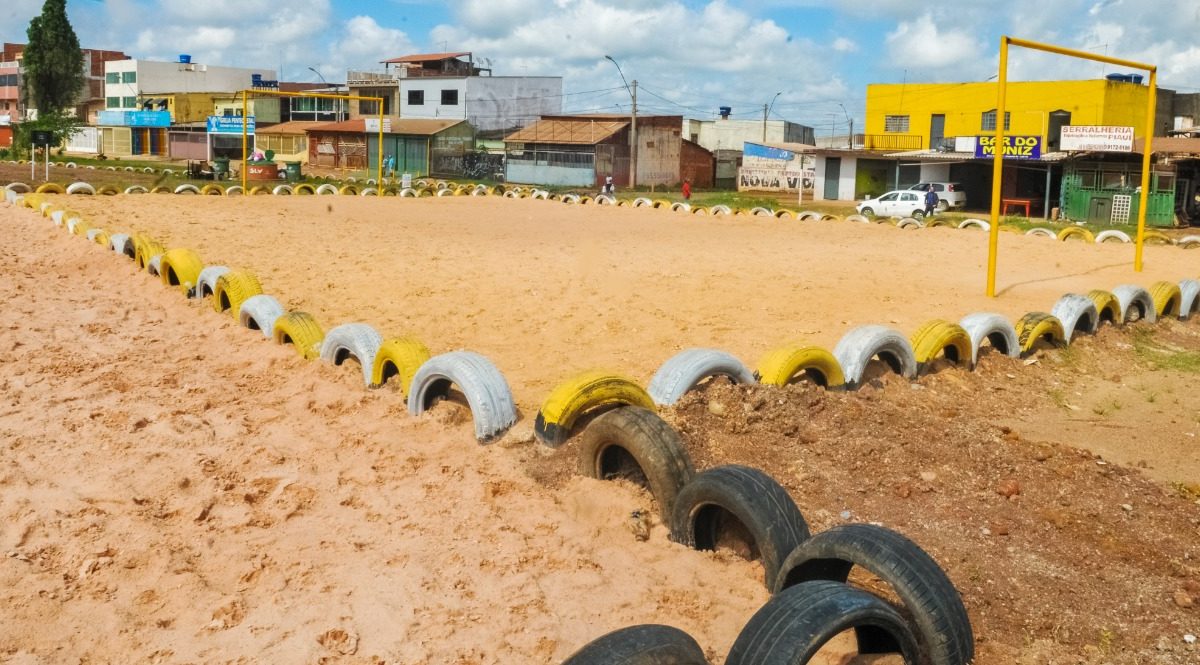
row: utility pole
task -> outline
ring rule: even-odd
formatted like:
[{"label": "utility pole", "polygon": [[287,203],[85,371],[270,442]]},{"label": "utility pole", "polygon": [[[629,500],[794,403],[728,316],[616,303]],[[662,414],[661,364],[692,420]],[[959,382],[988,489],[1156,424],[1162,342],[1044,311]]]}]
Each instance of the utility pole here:
[{"label": "utility pole", "polygon": [[[767,127],[769,112],[775,101],[782,93],[781,91],[775,94],[769,104],[763,104],[763,125],[762,139],[765,144],[767,138]],[[786,130],[785,132],[784,140],[786,140]]]},{"label": "utility pole", "polygon": [[762,139],[765,143],[767,136],[768,107],[768,104],[764,103],[763,108],[763,120]]},{"label": "utility pole", "polygon": [[637,125],[637,87],[638,83],[636,79],[632,82],[631,95],[632,100],[631,115],[631,152],[630,185],[631,189],[636,187],[638,146]]},{"label": "utility pole", "polygon": [[842,103],[838,103],[838,105],[843,111],[848,123],[849,131],[848,148],[853,150],[854,125],[853,118],[849,116],[848,112]]}]

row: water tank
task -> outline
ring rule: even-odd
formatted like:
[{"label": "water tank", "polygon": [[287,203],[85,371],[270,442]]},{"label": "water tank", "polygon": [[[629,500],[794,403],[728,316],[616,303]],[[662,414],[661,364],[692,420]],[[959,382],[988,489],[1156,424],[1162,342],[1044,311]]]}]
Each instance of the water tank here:
[{"label": "water tank", "polygon": [[731,107],[727,106],[719,106],[719,115],[724,119],[728,119],[731,113]]},{"label": "water tank", "polygon": [[188,54],[179,54],[178,59],[179,63],[184,64],[191,64],[191,56]]}]

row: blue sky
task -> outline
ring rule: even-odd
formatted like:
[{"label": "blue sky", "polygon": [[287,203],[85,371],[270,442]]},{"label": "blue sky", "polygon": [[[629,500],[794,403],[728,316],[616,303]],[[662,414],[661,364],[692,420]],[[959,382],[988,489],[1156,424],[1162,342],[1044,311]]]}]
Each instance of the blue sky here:
[{"label": "blue sky", "polygon": [[[629,98],[607,54],[618,60],[627,79],[640,81],[639,110],[711,119],[720,105],[731,106],[738,117],[761,118],[762,107],[779,93],[770,115],[814,126],[820,134],[845,131],[849,114],[861,129],[866,83],[982,80],[996,73],[998,40],[1001,33],[1159,65],[1161,85],[1185,92],[1200,92],[1200,4],[1175,0],[956,0],[940,3],[916,3],[909,0],[761,0],[744,2],[693,0],[457,0],[449,2],[418,0],[289,0],[71,0],[67,10],[84,47],[117,49],[139,58],[172,59],[181,52],[208,64],[278,68],[286,80],[317,81],[316,69],[330,81],[343,80],[347,68],[377,70],[379,60],[415,52],[472,50],[477,59],[487,58],[497,75],[563,75],[565,111],[628,112]],[[1109,66],[1014,50],[1011,66],[1013,79],[1094,78],[1113,71]],[[0,12],[0,40],[23,42],[29,19],[40,11],[42,0],[6,0]]]}]

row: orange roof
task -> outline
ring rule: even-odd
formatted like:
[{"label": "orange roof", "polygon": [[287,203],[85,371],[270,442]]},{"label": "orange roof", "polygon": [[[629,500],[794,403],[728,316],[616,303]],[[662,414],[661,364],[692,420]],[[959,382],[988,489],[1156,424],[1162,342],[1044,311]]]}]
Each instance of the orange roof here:
[{"label": "orange roof", "polygon": [[304,134],[308,129],[329,123],[318,121],[291,121],[289,122],[281,123],[268,126],[261,126],[256,129],[256,133],[263,134]]},{"label": "orange roof", "polygon": [[505,142],[547,143],[593,145],[604,141],[630,125],[629,121],[604,118],[549,118],[539,120],[505,137]]},{"label": "orange roof", "polygon": [[[466,121],[459,119],[421,119],[399,118],[385,118],[385,121],[390,121],[390,131],[384,132],[390,134],[413,135],[433,135]],[[366,133],[366,119],[356,119],[339,122],[329,123],[319,123],[315,126],[309,128],[305,131],[356,133]]]},{"label": "orange roof", "polygon": [[445,53],[421,54],[413,54],[381,61],[381,64],[416,63],[443,60],[470,55],[470,52],[447,52]]}]

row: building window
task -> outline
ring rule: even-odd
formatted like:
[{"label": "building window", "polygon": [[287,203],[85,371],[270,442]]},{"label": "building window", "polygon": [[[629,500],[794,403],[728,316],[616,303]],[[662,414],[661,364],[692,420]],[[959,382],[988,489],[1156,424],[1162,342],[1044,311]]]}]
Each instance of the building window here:
[{"label": "building window", "polygon": [[[996,109],[983,112],[981,123],[981,131],[996,131]],[[1005,111],[1004,131],[1010,131],[1011,112]]]},{"label": "building window", "polygon": [[119,108],[121,104],[121,99],[118,97],[106,97],[106,108],[112,109],[115,108]]},{"label": "building window", "polygon": [[885,118],[884,132],[889,133],[905,133],[909,132],[909,115],[887,115]]},{"label": "building window", "polygon": [[1086,189],[1095,189],[1097,186],[1097,171],[1079,171],[1080,187]]},{"label": "building window", "polygon": [[108,84],[115,84],[120,82],[120,73],[116,72],[110,72],[105,74],[105,82]]},{"label": "building window", "polygon": [[137,97],[122,97],[122,108],[137,108]]},{"label": "building window", "polygon": [[458,90],[454,89],[445,89],[441,91],[441,105],[451,106],[455,106],[459,104],[458,94]]},{"label": "building window", "polygon": [[362,115],[379,115],[379,102],[375,100],[360,100],[359,105],[359,113]]},{"label": "building window", "polygon": [[136,83],[136,71],[126,71],[121,73],[121,83]]},{"label": "building window", "polygon": [[409,90],[407,98],[409,106],[418,106],[424,104],[424,90]]}]

